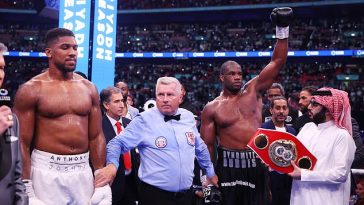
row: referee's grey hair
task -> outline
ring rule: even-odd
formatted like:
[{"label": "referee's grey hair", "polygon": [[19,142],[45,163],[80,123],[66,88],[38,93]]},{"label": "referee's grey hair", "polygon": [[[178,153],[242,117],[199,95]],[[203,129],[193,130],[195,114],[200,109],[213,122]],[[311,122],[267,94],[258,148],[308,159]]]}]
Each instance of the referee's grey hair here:
[{"label": "referee's grey hair", "polygon": [[0,54],[1,54],[8,51],[7,47],[2,43],[0,41]]},{"label": "referee's grey hair", "polygon": [[177,94],[181,94],[182,92],[182,88],[181,83],[178,81],[179,80],[173,77],[161,77],[159,78],[158,78],[156,86],[156,94],[157,92],[158,86],[161,84],[165,85],[174,84],[176,85],[176,90]]}]

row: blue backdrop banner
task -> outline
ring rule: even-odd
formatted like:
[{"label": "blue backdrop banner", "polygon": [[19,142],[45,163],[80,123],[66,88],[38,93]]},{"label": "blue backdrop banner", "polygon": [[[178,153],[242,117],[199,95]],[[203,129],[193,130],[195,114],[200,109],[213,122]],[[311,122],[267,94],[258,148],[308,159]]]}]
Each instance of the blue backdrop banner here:
[{"label": "blue backdrop banner", "polygon": [[91,4],[91,0],[80,0],[74,1],[64,0],[60,0],[59,17],[59,27],[70,29],[74,32],[76,40],[78,44],[78,57],[77,61],[76,70],[80,71],[87,75],[88,75],[88,68],[89,48],[90,18]]},{"label": "blue backdrop banner", "polygon": [[92,58],[92,80],[97,86],[100,92],[100,90],[109,86],[113,86],[114,82],[115,68],[115,51],[116,41],[117,7],[117,0],[95,0],[94,21],[93,35]]}]

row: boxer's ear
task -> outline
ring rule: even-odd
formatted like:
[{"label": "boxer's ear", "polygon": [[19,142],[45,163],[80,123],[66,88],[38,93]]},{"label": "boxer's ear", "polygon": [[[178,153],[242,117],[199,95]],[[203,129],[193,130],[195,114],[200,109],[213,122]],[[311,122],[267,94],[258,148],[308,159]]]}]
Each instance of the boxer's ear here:
[{"label": "boxer's ear", "polygon": [[219,76],[220,81],[223,82],[224,82],[224,76],[225,75],[221,74]]},{"label": "boxer's ear", "polygon": [[45,51],[46,56],[49,58],[53,57],[52,56],[52,49],[50,48],[46,48]]}]

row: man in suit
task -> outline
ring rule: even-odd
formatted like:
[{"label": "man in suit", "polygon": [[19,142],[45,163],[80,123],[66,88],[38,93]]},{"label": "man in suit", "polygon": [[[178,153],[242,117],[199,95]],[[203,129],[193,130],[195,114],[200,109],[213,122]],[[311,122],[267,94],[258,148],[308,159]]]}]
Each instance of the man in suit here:
[{"label": "man in suit", "polygon": [[[296,131],[291,127],[286,125],[285,121],[288,115],[289,111],[288,103],[286,98],[281,96],[271,98],[270,111],[272,118],[266,122],[262,124],[262,128],[281,131],[283,132],[287,132],[291,134],[296,135]],[[290,176],[276,172],[277,171],[273,171],[269,173],[270,181],[270,187],[272,196],[272,200],[270,205],[290,205],[290,196],[292,183],[292,179]]]},{"label": "man in suit", "polygon": [[[136,108],[130,105],[127,105],[126,108],[125,112],[123,113],[123,117],[125,117],[129,119],[133,119],[139,112],[140,111]],[[122,93],[124,101],[125,103],[127,100],[127,99],[129,92],[129,88],[127,83],[125,82],[119,81],[121,82],[116,83],[115,86],[116,87],[120,89]]]},{"label": "man in suit", "polygon": [[297,134],[306,123],[312,122],[312,120],[309,116],[308,111],[308,107],[312,98],[312,93],[316,91],[317,89],[316,87],[312,86],[307,86],[301,89],[299,96],[299,105],[302,115],[298,117],[296,121],[294,122],[293,127],[297,132]]},{"label": "man in suit", "polygon": [[[126,155],[122,155],[119,160],[121,165],[117,171],[117,173],[112,185],[112,199],[113,205],[135,205],[135,201],[137,200],[137,166],[139,163],[136,158],[135,149]],[[101,104],[105,114],[103,115],[102,122],[102,126],[105,137],[107,143],[117,135],[128,125],[131,120],[122,116],[122,114],[126,108],[126,105],[122,93],[120,89],[115,87],[109,87],[102,90],[100,96]]]},{"label": "man in suit", "polygon": [[[0,204],[9,204],[24,205],[28,204],[28,197],[25,191],[25,187],[22,181],[21,182],[22,165],[20,150],[19,145],[19,130],[17,117],[12,113],[10,108],[5,105],[1,105],[0,110],[0,135],[1,133],[0,142]],[[5,64],[3,53],[7,51],[7,47],[2,43],[0,43],[0,86],[2,85],[4,78],[5,74],[4,70]],[[2,95],[1,102],[7,101],[6,96]]]},{"label": "man in suit", "polygon": [[[268,103],[266,108],[264,110],[263,108],[262,119],[263,123],[268,121],[271,119],[270,106],[272,98],[280,96],[285,96],[285,91],[283,86],[279,83],[273,83],[272,85],[266,92]],[[295,122],[298,117],[298,111],[295,109],[291,107],[289,107],[289,112],[285,120],[285,122],[287,125],[291,125]]]}]

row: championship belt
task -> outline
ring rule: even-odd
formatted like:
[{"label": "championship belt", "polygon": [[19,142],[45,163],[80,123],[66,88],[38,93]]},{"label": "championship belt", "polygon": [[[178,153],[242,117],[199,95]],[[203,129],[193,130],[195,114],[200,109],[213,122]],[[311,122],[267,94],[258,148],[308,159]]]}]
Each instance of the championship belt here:
[{"label": "championship belt", "polygon": [[279,172],[286,173],[292,172],[294,168],[291,164],[292,159],[296,163],[298,167],[305,169],[312,170],[315,165],[317,160],[315,156],[310,153],[307,149],[296,137],[289,133],[273,130],[259,128],[247,145],[261,158],[261,160],[271,168]]}]

